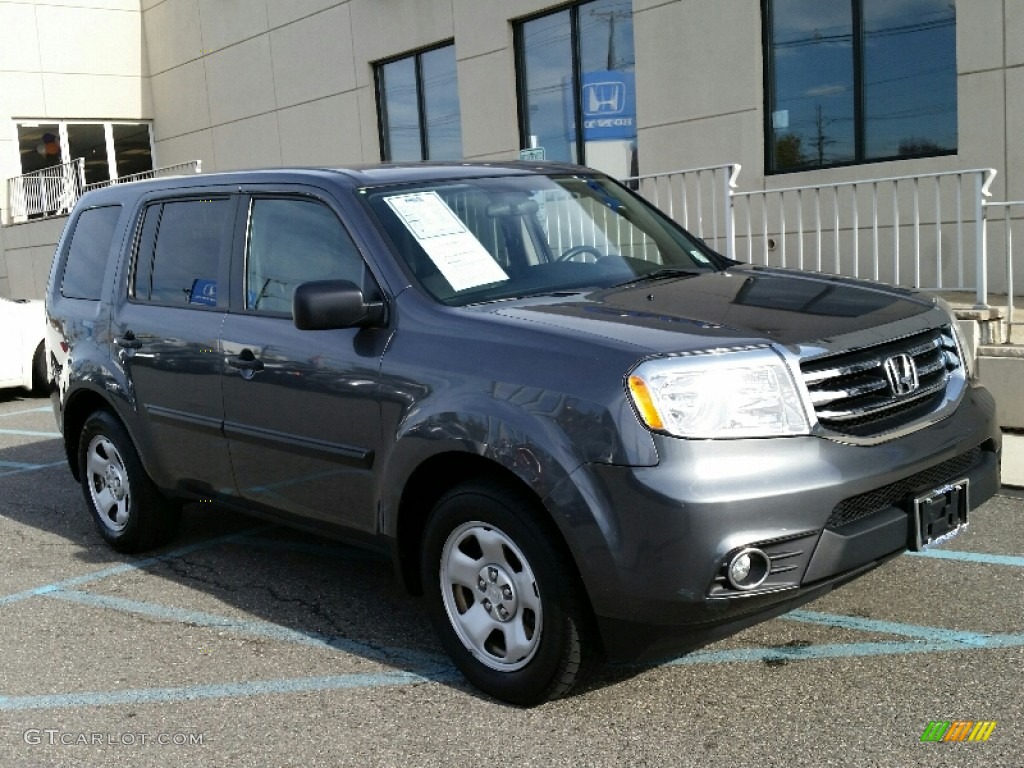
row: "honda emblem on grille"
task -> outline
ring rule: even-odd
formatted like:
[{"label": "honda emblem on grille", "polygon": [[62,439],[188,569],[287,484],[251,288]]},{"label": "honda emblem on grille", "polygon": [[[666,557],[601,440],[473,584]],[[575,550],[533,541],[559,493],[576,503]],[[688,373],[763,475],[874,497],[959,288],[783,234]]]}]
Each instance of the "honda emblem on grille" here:
[{"label": "honda emblem on grille", "polygon": [[884,366],[887,378],[893,393],[897,396],[904,396],[912,393],[918,389],[919,383],[917,368],[913,359],[908,354],[899,354],[886,359]]}]

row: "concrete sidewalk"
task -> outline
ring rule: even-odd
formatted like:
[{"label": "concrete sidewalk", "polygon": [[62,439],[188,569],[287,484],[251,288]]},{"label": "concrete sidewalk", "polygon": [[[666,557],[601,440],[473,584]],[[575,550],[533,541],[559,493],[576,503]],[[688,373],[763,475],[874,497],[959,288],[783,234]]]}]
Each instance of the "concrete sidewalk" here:
[{"label": "concrete sidewalk", "polygon": [[1002,480],[1002,485],[1020,488],[1024,488],[1024,434],[1016,433],[1003,433]]}]

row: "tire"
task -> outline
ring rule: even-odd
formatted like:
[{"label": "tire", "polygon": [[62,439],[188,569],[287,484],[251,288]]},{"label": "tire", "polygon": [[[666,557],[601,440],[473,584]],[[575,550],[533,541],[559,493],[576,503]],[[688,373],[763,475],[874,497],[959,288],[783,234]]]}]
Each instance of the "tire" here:
[{"label": "tire", "polygon": [[48,374],[44,343],[40,342],[34,353],[32,361],[32,379],[31,390],[32,394],[39,396],[48,394]]},{"label": "tire", "polygon": [[563,696],[590,674],[600,657],[592,615],[577,574],[566,555],[552,543],[558,534],[526,495],[498,484],[478,482],[459,486],[442,497],[433,510],[425,528],[420,571],[431,618],[443,646],[465,677],[485,693],[515,705],[530,706]]},{"label": "tire", "polygon": [[176,534],[180,520],[180,508],[161,495],[146,473],[124,426],[108,411],[97,411],[86,420],[79,438],[79,466],[83,493],[100,535],[115,550],[126,553],[138,552],[165,544]]}]

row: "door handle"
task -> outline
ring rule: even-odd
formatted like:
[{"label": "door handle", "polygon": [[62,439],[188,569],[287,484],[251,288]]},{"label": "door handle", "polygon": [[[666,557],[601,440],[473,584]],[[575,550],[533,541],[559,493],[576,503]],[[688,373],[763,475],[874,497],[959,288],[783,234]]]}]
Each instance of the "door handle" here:
[{"label": "door handle", "polygon": [[142,342],[136,338],[135,334],[130,330],[126,330],[123,336],[117,337],[114,338],[114,343],[118,346],[127,349],[138,349],[142,346]]},{"label": "door handle", "polygon": [[227,361],[229,366],[245,372],[255,373],[264,369],[264,363],[253,355],[252,350],[245,349],[236,357],[231,358]]}]

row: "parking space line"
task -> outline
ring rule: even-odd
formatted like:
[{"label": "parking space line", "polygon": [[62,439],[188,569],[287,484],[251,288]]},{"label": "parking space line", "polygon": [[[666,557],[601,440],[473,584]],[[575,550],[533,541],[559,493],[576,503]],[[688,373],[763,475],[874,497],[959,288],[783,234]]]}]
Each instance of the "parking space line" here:
[{"label": "parking space line", "polygon": [[390,686],[398,686],[436,681],[448,681],[461,679],[454,669],[450,667],[440,671],[423,674],[401,671],[373,674],[358,674],[305,678],[298,678],[188,686],[172,688],[131,689],[117,691],[0,697],[0,711],[51,709],[132,704],[158,704],[221,698],[228,698]]},{"label": "parking space line", "polygon": [[952,630],[936,627],[915,625],[867,618],[809,611],[797,609],[778,617],[786,620],[817,624],[856,631],[890,634],[916,638],[930,642],[958,644],[977,647],[987,647],[994,635],[974,632]]},{"label": "parking space line", "polygon": [[[883,641],[873,642],[810,645],[806,646],[776,646],[760,648],[743,648],[718,651],[697,651],[665,663],[667,666],[751,662],[815,660],[938,652],[969,650],[966,646],[953,642],[917,642]],[[1024,636],[1020,636],[1018,645],[1024,645]]]},{"label": "parking space line", "polygon": [[45,464],[27,464],[15,462],[0,462],[0,470],[6,469],[9,471],[0,471],[0,477],[4,477],[27,473],[60,466],[67,466],[67,461],[61,461]]},{"label": "parking space line", "polygon": [[360,641],[291,629],[267,622],[242,620],[214,614],[74,590],[59,590],[43,595],[48,598],[57,599],[84,605],[106,608],[120,612],[228,631],[241,634],[318,647],[391,663],[399,661],[427,666],[447,665],[447,656],[397,647],[380,646]]},{"label": "parking space line", "polygon": [[0,430],[0,435],[22,436],[54,438],[62,438],[60,431],[41,431],[4,428]]},{"label": "parking space line", "polygon": [[988,564],[1024,567],[1024,557],[960,551],[938,550],[939,549],[916,552],[909,552],[905,554],[917,557],[925,557],[946,560],[951,560],[983,564]]},{"label": "parking space line", "polygon": [[30,598],[61,590],[69,589],[117,575],[146,568],[155,564],[170,560],[224,543],[232,542],[253,534],[263,533],[277,527],[270,525],[264,525],[248,529],[240,532],[201,541],[169,552],[130,563],[125,563],[90,573],[0,597],[0,606],[6,605]]},{"label": "parking space line", "polygon": [[54,408],[50,405],[24,410],[0,413],[0,418],[19,416],[28,414],[45,412],[52,413]]}]

